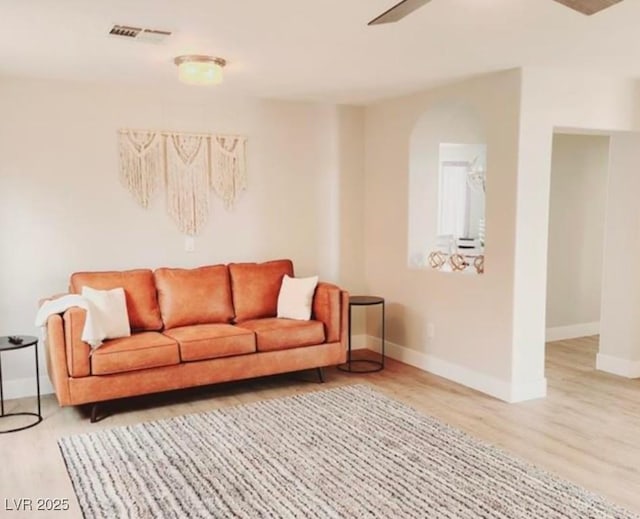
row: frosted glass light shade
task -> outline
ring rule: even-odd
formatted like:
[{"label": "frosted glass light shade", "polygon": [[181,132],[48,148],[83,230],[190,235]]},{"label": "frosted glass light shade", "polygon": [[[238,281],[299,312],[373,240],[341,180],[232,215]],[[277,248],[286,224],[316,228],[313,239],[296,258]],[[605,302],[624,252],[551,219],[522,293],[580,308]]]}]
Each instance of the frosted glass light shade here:
[{"label": "frosted glass light shade", "polygon": [[179,80],[187,84],[200,85],[213,85],[220,84],[223,79],[223,67],[227,64],[224,59],[210,56],[193,55],[179,56],[173,60],[178,67]]}]

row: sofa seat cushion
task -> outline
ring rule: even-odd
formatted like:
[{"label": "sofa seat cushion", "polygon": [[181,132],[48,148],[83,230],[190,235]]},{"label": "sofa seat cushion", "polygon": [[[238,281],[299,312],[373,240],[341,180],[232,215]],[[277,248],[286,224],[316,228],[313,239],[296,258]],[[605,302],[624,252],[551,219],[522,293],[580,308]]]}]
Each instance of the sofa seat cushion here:
[{"label": "sofa seat cushion", "polygon": [[104,375],[180,364],[178,345],[174,339],[157,332],[144,332],[135,334],[129,337],[121,338],[105,341],[102,346],[93,352],[90,358],[91,362],[91,374],[96,375]]},{"label": "sofa seat cushion", "polygon": [[187,326],[165,330],[164,334],[178,342],[181,358],[184,362],[247,354],[256,352],[256,344],[254,331],[227,324],[206,324],[204,325]]},{"label": "sofa seat cushion", "polygon": [[258,351],[270,351],[281,350],[305,346],[316,345],[325,342],[325,335],[323,323],[318,321],[304,321],[276,318],[266,318],[246,321],[240,323],[240,327],[255,331]]}]

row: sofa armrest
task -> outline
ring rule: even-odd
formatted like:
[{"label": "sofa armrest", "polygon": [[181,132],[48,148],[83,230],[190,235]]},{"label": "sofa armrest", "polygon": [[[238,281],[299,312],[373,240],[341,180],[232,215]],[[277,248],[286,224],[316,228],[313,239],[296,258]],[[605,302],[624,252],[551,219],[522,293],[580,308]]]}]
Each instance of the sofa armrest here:
[{"label": "sofa armrest", "polygon": [[68,382],[69,375],[67,365],[63,321],[61,315],[53,315],[48,318],[46,325],[45,351],[48,376],[52,383],[60,405],[70,405],[70,394]]},{"label": "sofa armrest", "polygon": [[78,307],[72,307],[65,311],[63,315],[65,348],[67,360],[67,366],[68,372],[71,377],[84,377],[90,375],[90,358],[91,346],[81,339],[86,317],[86,310]]},{"label": "sofa armrest", "polygon": [[342,302],[341,289],[335,285],[327,283],[319,282],[317,286],[314,296],[312,308],[314,319],[323,322],[325,326],[326,342],[336,342],[341,341],[341,328],[342,324],[341,313]]}]

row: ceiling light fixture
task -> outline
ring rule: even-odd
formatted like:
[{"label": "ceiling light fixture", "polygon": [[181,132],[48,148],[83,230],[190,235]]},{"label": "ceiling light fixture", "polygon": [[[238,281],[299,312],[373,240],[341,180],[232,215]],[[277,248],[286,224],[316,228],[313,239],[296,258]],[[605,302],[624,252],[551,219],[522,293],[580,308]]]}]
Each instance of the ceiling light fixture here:
[{"label": "ceiling light fixture", "polygon": [[175,58],[174,62],[178,67],[180,81],[188,84],[199,85],[210,85],[221,84],[223,77],[223,68],[227,62],[222,58],[203,55],[183,55]]}]

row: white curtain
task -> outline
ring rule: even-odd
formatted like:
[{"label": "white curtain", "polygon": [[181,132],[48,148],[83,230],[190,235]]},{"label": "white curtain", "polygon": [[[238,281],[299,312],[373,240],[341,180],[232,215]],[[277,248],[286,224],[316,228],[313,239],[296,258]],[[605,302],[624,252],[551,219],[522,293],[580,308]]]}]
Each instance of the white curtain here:
[{"label": "white curtain", "polygon": [[456,238],[466,236],[467,232],[468,211],[467,194],[467,167],[461,166],[453,166],[443,165],[440,177],[440,185],[438,231],[438,235],[450,235]]}]

